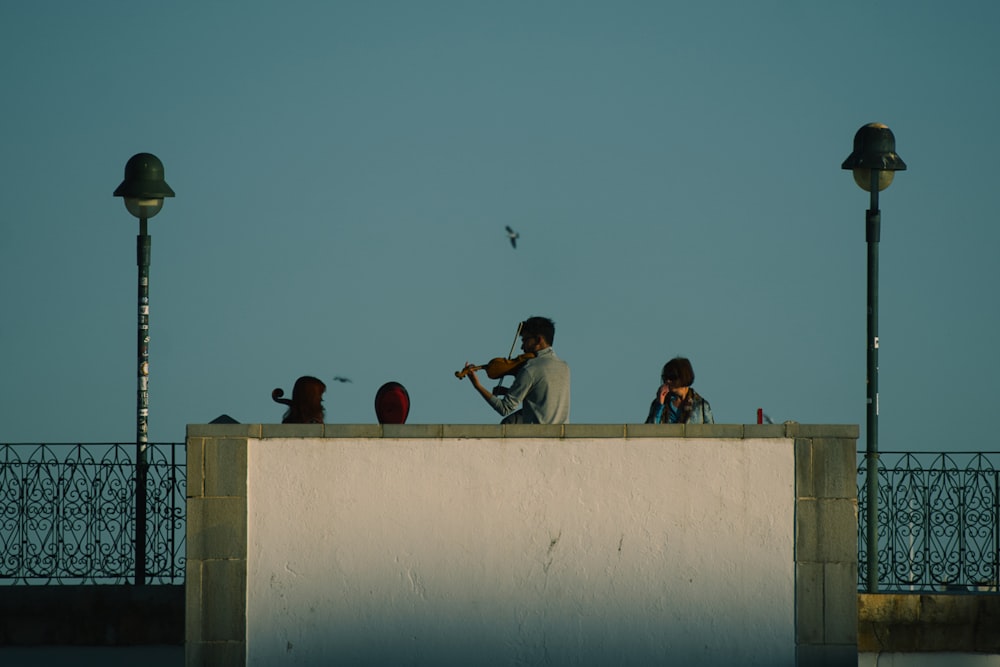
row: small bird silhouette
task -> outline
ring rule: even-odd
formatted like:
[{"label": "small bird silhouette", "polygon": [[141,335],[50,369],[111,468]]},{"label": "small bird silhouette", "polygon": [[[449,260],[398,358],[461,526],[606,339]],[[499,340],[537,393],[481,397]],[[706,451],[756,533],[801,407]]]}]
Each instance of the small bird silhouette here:
[{"label": "small bird silhouette", "polygon": [[352,380],[348,378],[339,376],[334,376],[333,381],[344,383],[348,383],[352,382]]},{"label": "small bird silhouette", "polygon": [[505,226],[506,231],[512,247],[516,249],[516,242],[519,237],[519,233],[512,230],[510,226]]}]

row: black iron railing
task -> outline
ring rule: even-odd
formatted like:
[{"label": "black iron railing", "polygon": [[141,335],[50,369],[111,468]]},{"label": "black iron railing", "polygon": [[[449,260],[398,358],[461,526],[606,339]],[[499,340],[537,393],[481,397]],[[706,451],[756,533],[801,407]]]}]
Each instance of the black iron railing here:
[{"label": "black iron railing", "polygon": [[134,444],[0,444],[0,583],[55,584],[113,584],[134,583],[137,554],[144,554],[146,584],[176,584],[184,582],[186,510],[186,451],[183,443],[149,444],[147,449],[145,549],[136,544],[136,465]]},{"label": "black iron railing", "polygon": [[[135,444],[87,444],[0,444],[0,583],[55,584],[111,584],[134,583],[136,557],[144,552],[146,583],[177,584],[184,582],[186,511],[186,451],[183,443],[148,444],[146,549],[136,544]],[[926,453],[882,452],[879,459],[879,508],[878,579],[880,592],[971,591],[998,593],[1000,566],[1000,472],[993,466],[1000,453]],[[859,494],[858,588],[863,591],[867,580],[866,469],[863,451],[859,453],[857,473]]]},{"label": "black iron railing", "polygon": [[[878,464],[878,592],[944,591],[997,593],[1000,558],[1000,512],[997,507],[1000,494],[1000,475],[992,463],[1000,458],[1000,453],[924,453],[882,452]],[[868,542],[867,531],[866,465],[863,451],[858,454],[859,531],[858,536],[859,590],[866,591]]]}]

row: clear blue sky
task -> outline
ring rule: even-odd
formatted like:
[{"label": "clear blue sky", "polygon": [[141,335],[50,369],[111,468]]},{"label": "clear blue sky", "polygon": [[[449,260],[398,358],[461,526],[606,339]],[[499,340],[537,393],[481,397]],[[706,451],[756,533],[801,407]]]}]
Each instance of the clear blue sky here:
[{"label": "clear blue sky", "polygon": [[[719,423],[752,423],[760,406],[776,421],[861,424],[865,423],[865,194],[841,168],[857,129],[870,121],[889,124],[908,168],[881,197],[880,445],[883,450],[995,450],[993,378],[1000,375],[996,173],[1000,2],[519,2],[82,2],[38,0],[0,6],[0,81],[3,88],[0,219],[0,442],[126,441],[135,440],[136,221],[113,194],[131,154],[156,153],[176,194],[152,221],[150,440],[183,441],[186,426],[226,413],[243,422],[279,423],[283,410],[269,395],[307,373],[328,380],[327,421],[374,424],[373,394],[387,380],[403,382],[412,396],[410,423],[494,423],[500,419],[454,371],[508,353],[520,318],[545,314],[557,322],[556,350],[573,368],[573,423],[642,422],[667,358],[688,355]],[[505,239],[504,224],[522,233],[516,251]]]}]

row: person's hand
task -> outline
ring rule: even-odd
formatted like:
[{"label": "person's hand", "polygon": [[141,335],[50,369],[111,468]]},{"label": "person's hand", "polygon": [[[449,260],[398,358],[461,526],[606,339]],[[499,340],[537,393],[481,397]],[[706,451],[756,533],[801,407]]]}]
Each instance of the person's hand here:
[{"label": "person's hand", "polygon": [[669,385],[663,383],[658,390],[658,400],[661,405],[665,404],[666,401],[670,393]]},{"label": "person's hand", "polygon": [[477,372],[475,369],[473,364],[466,362],[464,368],[463,366],[463,371],[466,372],[467,376],[474,386],[478,388],[482,385],[481,384],[476,374]]}]

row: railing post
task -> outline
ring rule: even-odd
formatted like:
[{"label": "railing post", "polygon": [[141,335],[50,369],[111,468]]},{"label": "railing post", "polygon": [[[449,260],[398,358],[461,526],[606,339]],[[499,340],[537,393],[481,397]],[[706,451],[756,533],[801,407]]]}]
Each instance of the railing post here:
[{"label": "railing post", "polygon": [[958,538],[958,562],[959,578],[958,585],[962,585],[962,573],[965,568],[966,553],[968,549],[966,537],[966,495],[967,481],[963,472],[959,470],[958,477],[961,482],[958,488],[958,506],[957,510],[958,516],[957,522]]},{"label": "railing post", "polygon": [[925,573],[923,577],[923,586],[929,586],[932,584],[932,574],[930,557],[931,551],[932,520],[930,508],[931,502],[931,489],[933,473],[931,469],[922,474],[922,504],[924,517],[923,538],[923,560],[925,564]]}]

